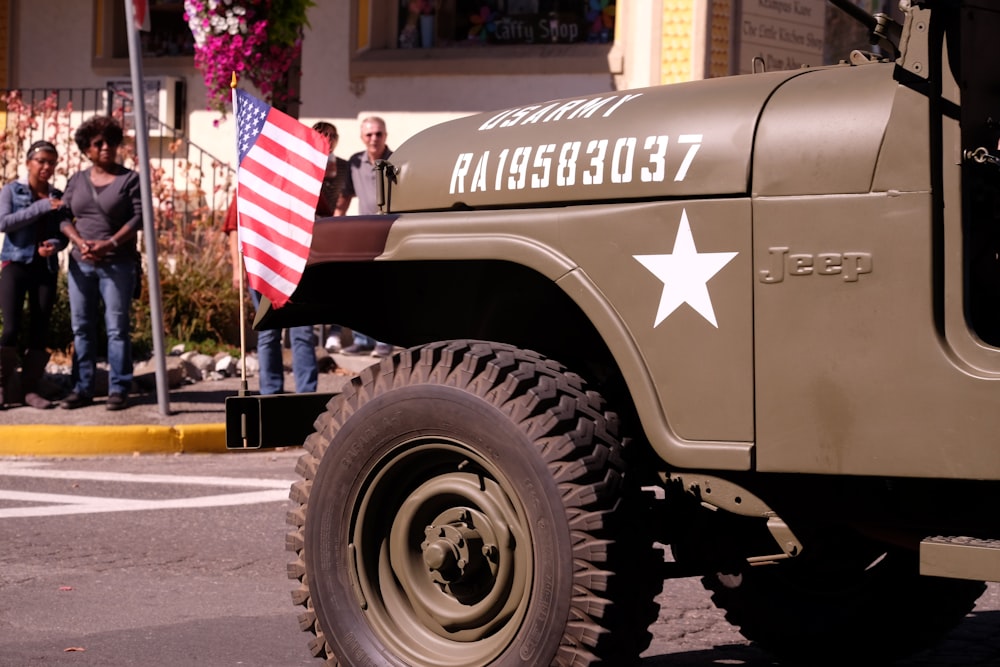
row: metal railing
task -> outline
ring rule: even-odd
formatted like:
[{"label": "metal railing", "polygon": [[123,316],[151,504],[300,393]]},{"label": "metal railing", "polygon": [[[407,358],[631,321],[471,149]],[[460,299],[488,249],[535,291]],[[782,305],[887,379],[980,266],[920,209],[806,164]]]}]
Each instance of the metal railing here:
[{"label": "metal railing", "polygon": [[[0,89],[0,178],[3,184],[25,174],[25,151],[35,140],[49,140],[59,149],[59,161],[52,184],[61,189],[71,175],[90,164],[73,142],[73,132],[85,119],[98,114],[112,115],[122,122],[128,136],[133,134],[131,119],[133,104],[131,92],[110,83],[106,88]],[[219,229],[234,192],[235,180],[232,167],[187,138],[182,131],[150,113],[147,126],[152,129],[148,144],[156,230],[188,236],[192,226],[209,226]],[[127,166],[137,169],[134,142],[127,139],[120,151],[120,157]]]}]

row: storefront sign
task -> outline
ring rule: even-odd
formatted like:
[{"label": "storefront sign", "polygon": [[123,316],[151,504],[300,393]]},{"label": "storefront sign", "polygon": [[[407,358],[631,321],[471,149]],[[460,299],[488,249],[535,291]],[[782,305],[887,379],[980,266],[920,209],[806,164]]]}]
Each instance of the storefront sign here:
[{"label": "storefront sign", "polygon": [[803,66],[822,66],[825,29],[825,0],[744,0],[740,17],[736,27],[739,44],[736,71],[742,73],[796,69]]}]

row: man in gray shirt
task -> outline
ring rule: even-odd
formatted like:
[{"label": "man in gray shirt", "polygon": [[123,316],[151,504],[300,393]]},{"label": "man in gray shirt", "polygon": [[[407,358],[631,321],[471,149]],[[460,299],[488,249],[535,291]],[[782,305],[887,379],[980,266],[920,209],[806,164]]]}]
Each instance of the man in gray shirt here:
[{"label": "man in gray shirt", "polygon": [[376,177],[375,164],[377,160],[388,159],[392,152],[386,145],[387,132],[384,119],[373,116],[364,119],[361,124],[361,138],[367,149],[354,154],[349,160],[350,169],[337,203],[336,215],[344,215],[354,196],[358,196],[358,214],[363,215],[379,214],[376,202]]}]

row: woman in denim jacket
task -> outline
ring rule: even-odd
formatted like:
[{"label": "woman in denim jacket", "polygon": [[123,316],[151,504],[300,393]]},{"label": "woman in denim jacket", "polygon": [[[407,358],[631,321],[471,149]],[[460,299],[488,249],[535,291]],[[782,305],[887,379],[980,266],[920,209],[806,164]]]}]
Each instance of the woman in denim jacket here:
[{"label": "woman in denim jacket", "polygon": [[[60,209],[62,193],[49,185],[58,157],[55,146],[47,141],[37,141],[30,146],[27,153],[28,177],[7,184],[0,192],[0,233],[5,234],[0,256],[0,312],[4,321],[0,338],[0,409],[22,402],[39,409],[49,409],[54,405],[39,393],[38,386],[50,356],[46,348],[51,314],[57,298],[58,252],[67,246],[67,239],[60,231],[60,223],[65,215]],[[26,339],[28,347],[24,355],[19,392],[14,379],[19,360],[18,344],[24,318],[24,303],[27,295],[30,316]]]}]

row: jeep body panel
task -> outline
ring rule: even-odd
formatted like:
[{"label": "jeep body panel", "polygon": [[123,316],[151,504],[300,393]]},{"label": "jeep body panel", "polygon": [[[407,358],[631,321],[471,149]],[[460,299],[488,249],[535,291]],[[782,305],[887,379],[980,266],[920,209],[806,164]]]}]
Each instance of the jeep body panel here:
[{"label": "jeep body panel", "polygon": [[[648,202],[533,210],[530,217],[506,211],[470,211],[414,213],[317,222],[309,267],[292,302],[278,311],[265,309],[258,325],[329,320],[329,311],[320,311],[318,301],[330,279],[313,278],[321,269],[378,255],[374,264],[393,263],[416,268],[428,262],[500,261],[525,267],[558,285],[598,330],[625,373],[651,445],[667,460],[741,470],[750,468],[753,432],[751,241],[748,198],[677,202]],[[635,256],[672,253],[684,220],[698,253],[733,253],[733,257],[709,280],[718,327],[687,305],[678,303],[677,311],[656,326],[657,308],[665,286]],[[347,296],[336,303],[338,321],[378,335],[370,313],[355,313]],[[408,327],[409,318],[385,323],[389,334]],[[418,339],[435,340],[435,333],[419,333]],[[397,297],[413,285],[393,287]],[[662,239],[655,247],[648,244],[651,237]]]},{"label": "jeep body panel", "polygon": [[[930,195],[926,193],[831,196],[819,206],[815,199],[784,198],[754,201],[757,278],[755,285],[755,363],[757,387],[757,466],[759,470],[979,479],[1000,479],[1000,449],[984,446],[1000,428],[1000,385],[995,374],[971,373],[956,362],[935,322],[931,247]],[[842,268],[867,262],[871,272],[847,276]],[[761,271],[776,272],[775,266],[784,266],[782,280],[764,282]],[[956,419],[955,415],[975,415],[975,419]]]},{"label": "jeep body panel", "polygon": [[[502,316],[502,290],[493,285],[513,267],[556,287],[575,321],[552,322],[551,355],[572,343],[573,326],[592,326],[624,381],[647,440],[668,465],[684,468],[1000,480],[1000,454],[981,443],[1000,430],[995,349],[976,344],[964,325],[942,336],[941,290],[963,290],[961,275],[946,282],[933,257],[943,252],[933,192],[933,158],[943,150],[930,141],[930,96],[895,63],[873,63],[734,77],[547,103],[464,118],[430,128],[399,146],[388,163],[385,216],[318,221],[309,265],[291,306],[263,316],[263,326],[334,321],[407,347],[439,339],[490,336],[532,348],[534,322],[526,315]],[[323,286],[348,275],[384,290],[399,315],[345,296],[331,299]],[[694,263],[658,275],[655,265],[693,259],[719,259],[710,275],[701,275],[698,292],[673,289],[702,268]],[[960,421],[948,417],[972,409],[980,418]],[[947,243],[961,268],[961,240]],[[466,303],[459,313],[440,306],[440,301]],[[967,364],[962,345],[984,358]],[[434,266],[439,282],[421,285]],[[525,278],[523,290],[540,285]]]},{"label": "jeep body panel", "polygon": [[[774,91],[760,117],[754,141],[752,187],[753,197],[767,197],[865,193],[870,191],[898,85],[893,78],[894,67],[890,64],[873,63],[855,67],[836,67],[808,70],[808,75],[795,77]],[[894,170],[892,188],[901,189]],[[921,169],[928,169],[925,161]]]}]

